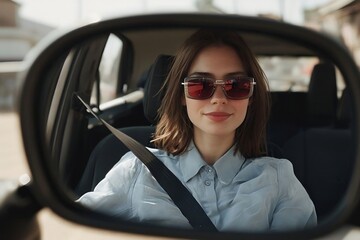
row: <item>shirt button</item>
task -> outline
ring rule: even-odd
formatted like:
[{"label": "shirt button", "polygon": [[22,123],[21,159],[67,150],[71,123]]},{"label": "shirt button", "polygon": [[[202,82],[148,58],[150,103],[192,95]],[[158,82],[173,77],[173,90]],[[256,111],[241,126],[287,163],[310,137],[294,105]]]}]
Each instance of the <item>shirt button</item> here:
[{"label": "shirt button", "polygon": [[209,180],[207,180],[203,183],[207,186],[210,186],[211,185],[211,181]]}]

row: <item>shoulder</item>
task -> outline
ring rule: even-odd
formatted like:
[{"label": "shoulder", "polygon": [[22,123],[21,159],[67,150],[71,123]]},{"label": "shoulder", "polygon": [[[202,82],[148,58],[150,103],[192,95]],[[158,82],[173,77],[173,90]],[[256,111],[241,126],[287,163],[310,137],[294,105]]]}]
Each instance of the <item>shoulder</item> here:
[{"label": "shoulder", "polygon": [[173,157],[172,155],[167,153],[166,151],[159,149],[155,148],[151,148],[147,147],[148,150],[153,153],[156,157],[160,158],[164,158],[164,157],[166,158]]},{"label": "shoulder", "polygon": [[[125,154],[122,157],[114,166],[112,170],[115,169],[120,169],[124,168],[134,170],[136,169],[145,167],[144,163],[132,152],[130,151]],[[171,155],[170,155],[165,151],[159,149],[153,148],[146,148],[160,160],[164,163],[168,161],[177,158]]]},{"label": "shoulder", "polygon": [[295,175],[292,163],[286,159],[281,159],[265,156],[267,157],[261,157],[253,159],[247,159],[248,162],[244,168],[251,168],[252,172],[256,172],[263,175],[270,176],[277,182],[280,192],[285,189],[291,188],[295,186],[303,187]]},{"label": "shoulder", "polygon": [[254,158],[246,159],[252,164],[262,166],[269,166],[276,167],[276,168],[285,166],[292,167],[292,166],[291,162],[287,159],[281,158],[276,158],[267,156],[263,156],[263,157]]},{"label": "shoulder", "polygon": [[259,169],[261,169],[268,174],[272,175],[274,180],[278,184],[275,184],[277,189],[276,193],[277,195],[276,199],[277,204],[275,210],[271,229],[289,229],[307,226],[308,225],[316,225],[316,214],[314,205],[306,190],[295,175],[292,163],[286,159],[279,159],[271,157],[260,157],[262,158],[250,159],[248,166],[253,165]]},{"label": "shoulder", "polygon": [[266,163],[264,164],[270,166],[276,169],[277,174],[278,178],[279,181],[283,179],[283,178],[287,179],[292,178],[290,179],[295,179],[297,180],[295,176],[292,163],[289,160],[285,159],[281,159],[270,157],[263,157],[258,160],[260,161]]},{"label": "shoulder", "polygon": [[307,196],[306,191],[300,182],[295,175],[292,163],[286,159],[279,159],[271,157],[263,157],[250,160],[250,165],[252,164],[270,172],[271,171],[267,169],[272,169],[272,171],[277,178],[279,194],[288,196],[288,197],[297,195],[301,193]]},{"label": "shoulder", "polygon": [[[292,165],[290,161],[286,159],[279,159],[271,157],[260,157],[256,158],[248,158],[243,165],[239,173],[234,180],[239,181],[244,181],[246,182],[252,180],[253,183],[259,181],[270,186],[274,187],[278,190],[280,182],[286,181],[289,178],[293,179],[296,178],[294,174]],[[256,179],[258,181],[253,181]]]},{"label": "shoulder", "polygon": [[248,159],[247,158],[247,163],[243,164],[246,165],[243,167],[251,167],[264,170],[267,169],[272,169],[278,173],[276,174],[293,173],[293,166],[291,162],[289,160],[285,159],[280,159],[272,157],[265,156],[263,157]]},{"label": "shoulder", "polygon": [[117,179],[117,181],[121,178],[125,179],[128,178],[128,179],[134,176],[138,171],[138,170],[141,166],[137,160],[136,156],[131,152],[128,152],[122,156],[120,160],[116,163],[106,175],[105,178],[110,180]]}]

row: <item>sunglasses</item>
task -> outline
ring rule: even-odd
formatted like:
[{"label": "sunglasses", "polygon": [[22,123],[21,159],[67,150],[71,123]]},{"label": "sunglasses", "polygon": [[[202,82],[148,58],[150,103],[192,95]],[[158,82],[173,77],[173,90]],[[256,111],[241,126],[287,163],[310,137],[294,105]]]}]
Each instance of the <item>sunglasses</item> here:
[{"label": "sunglasses", "polygon": [[246,99],[252,96],[253,92],[253,88],[256,83],[252,77],[241,76],[237,76],[224,80],[216,80],[212,78],[208,77],[195,76],[191,76],[185,78],[183,83],[181,83],[184,87],[185,93],[187,97],[192,99],[201,100],[211,98],[215,91],[217,85],[221,85],[223,91],[225,95],[228,99],[239,100]]}]

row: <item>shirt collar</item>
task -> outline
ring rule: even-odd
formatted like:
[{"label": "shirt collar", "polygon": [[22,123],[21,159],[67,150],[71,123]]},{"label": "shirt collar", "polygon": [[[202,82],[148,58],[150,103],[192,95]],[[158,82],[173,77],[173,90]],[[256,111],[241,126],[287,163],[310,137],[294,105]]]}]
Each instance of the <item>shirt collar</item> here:
[{"label": "shirt collar", "polygon": [[[229,184],[239,171],[245,160],[245,158],[239,153],[234,154],[235,146],[233,146],[220,158],[216,161],[213,167],[215,170],[220,181],[225,184]],[[202,167],[208,165],[202,158],[199,152],[193,142],[191,142],[186,152],[180,156],[179,161],[180,159],[180,167],[186,182],[188,181],[196,175]]]},{"label": "shirt collar", "polygon": [[217,160],[213,166],[216,171],[218,177],[220,181],[224,184],[229,184],[238,173],[240,171],[241,167],[245,161],[245,158],[238,152],[234,154],[235,148],[235,146],[233,146],[221,157]]},{"label": "shirt collar", "polygon": [[180,167],[184,177],[184,179],[186,182],[196,175],[203,166],[207,165],[205,161],[202,158],[199,152],[193,142],[191,142],[186,152],[181,155],[179,159],[180,163]]}]

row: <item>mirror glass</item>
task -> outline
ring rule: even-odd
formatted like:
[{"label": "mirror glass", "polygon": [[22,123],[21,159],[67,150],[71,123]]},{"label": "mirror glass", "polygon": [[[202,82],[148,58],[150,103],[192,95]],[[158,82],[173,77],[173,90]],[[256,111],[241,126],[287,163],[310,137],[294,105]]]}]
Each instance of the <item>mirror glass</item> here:
[{"label": "mirror glass", "polygon": [[[345,195],[351,177],[355,160],[351,126],[351,104],[343,77],[332,60],[312,49],[287,40],[260,33],[234,31],[242,37],[251,50],[267,78],[269,87],[268,92],[271,97],[269,118],[266,127],[267,153],[262,157],[247,157],[225,153],[224,157],[214,163],[200,165],[201,160],[207,159],[202,152],[190,150],[172,157],[157,152],[166,164],[192,193],[219,230],[240,231],[294,230],[315,226],[311,202],[315,205],[318,224],[329,217]],[[167,75],[174,56],[185,41],[198,30],[190,28],[162,29],[146,29],[114,31],[89,38],[66,49],[43,75],[46,79],[41,92],[43,101],[39,111],[41,118],[39,124],[43,133],[44,141],[50,155],[48,163],[56,177],[71,193],[72,199],[93,210],[131,221],[164,226],[191,228],[180,211],[142,165],[127,153],[124,161],[118,162],[129,150],[121,143],[95,118],[85,108],[76,97],[75,92],[105,121],[133,137],[146,146],[154,148],[154,144],[151,140],[158,121],[156,117],[161,97],[160,88]],[[220,115],[227,111],[231,112],[238,102],[249,103],[248,109],[252,108],[251,101],[224,98],[224,93],[232,94],[223,85],[223,93],[216,86],[214,95],[208,100],[180,99],[174,108],[185,109],[184,102],[201,108],[199,102],[208,104],[218,96],[233,107],[213,109],[213,121],[222,126],[225,132],[229,124],[221,125],[228,116]],[[218,67],[207,70],[215,61],[202,65],[199,57],[199,66],[193,64],[196,79],[234,79],[233,73],[218,73]],[[232,57],[215,50],[230,50],[217,45],[206,48],[209,56],[219,56],[218,65]],[[241,59],[240,69],[236,69],[235,79],[255,74],[248,69],[250,59]],[[228,161],[236,157],[242,164],[229,165]],[[253,87],[253,98],[256,94],[261,84],[257,82]],[[198,134],[203,130],[200,125],[191,129]],[[99,185],[106,175],[115,165],[116,169]],[[190,160],[181,162],[178,157],[191,156]],[[212,87],[202,80],[201,87]],[[181,83],[184,79],[179,79],[178,87],[184,89]],[[159,56],[163,56],[161,61],[154,65]],[[96,195],[91,193],[97,185]],[[179,129],[178,134],[183,134],[184,129]],[[81,198],[85,193],[89,197]],[[186,74],[194,74],[189,70]],[[195,147],[192,141],[189,145]]]}]

